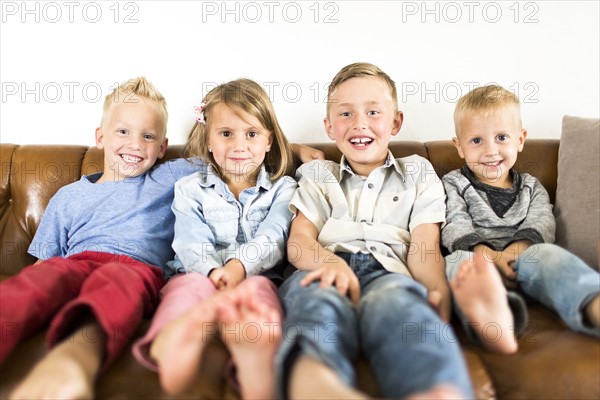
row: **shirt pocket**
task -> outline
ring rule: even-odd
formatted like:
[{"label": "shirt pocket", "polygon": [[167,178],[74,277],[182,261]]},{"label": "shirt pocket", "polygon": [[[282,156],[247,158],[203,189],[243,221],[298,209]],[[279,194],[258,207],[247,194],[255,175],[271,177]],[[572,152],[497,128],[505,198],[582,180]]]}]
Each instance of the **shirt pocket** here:
[{"label": "shirt pocket", "polygon": [[226,246],[236,242],[238,231],[238,223],[239,215],[236,210],[228,209],[204,209],[204,216],[207,223],[215,238],[217,246],[218,244]]},{"label": "shirt pocket", "polygon": [[247,218],[251,231],[252,237],[255,237],[256,232],[261,224],[267,216],[269,211],[269,207],[258,207],[254,208],[248,212]]},{"label": "shirt pocket", "polygon": [[408,228],[408,221],[413,207],[414,197],[407,191],[395,192],[382,193],[379,197],[375,206],[375,213],[374,220],[386,224],[391,224],[406,229]]}]

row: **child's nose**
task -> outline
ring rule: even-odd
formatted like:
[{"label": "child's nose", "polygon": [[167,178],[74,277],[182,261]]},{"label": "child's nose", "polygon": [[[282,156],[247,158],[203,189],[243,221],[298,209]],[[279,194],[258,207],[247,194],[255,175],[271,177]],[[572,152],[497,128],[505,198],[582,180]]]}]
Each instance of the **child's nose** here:
[{"label": "child's nose", "polygon": [[245,149],[247,145],[247,140],[245,136],[246,135],[235,135],[235,149],[241,150],[239,149]]},{"label": "child's nose", "polygon": [[140,149],[142,146],[143,142],[143,138],[136,135],[131,135],[130,138],[129,142],[129,146],[134,149]]},{"label": "child's nose", "polygon": [[487,142],[485,148],[485,154],[490,155],[494,155],[498,153],[498,148],[495,142]]},{"label": "child's nose", "polygon": [[359,113],[357,114],[356,114],[353,120],[354,129],[365,129],[367,125],[366,118],[363,114]]}]

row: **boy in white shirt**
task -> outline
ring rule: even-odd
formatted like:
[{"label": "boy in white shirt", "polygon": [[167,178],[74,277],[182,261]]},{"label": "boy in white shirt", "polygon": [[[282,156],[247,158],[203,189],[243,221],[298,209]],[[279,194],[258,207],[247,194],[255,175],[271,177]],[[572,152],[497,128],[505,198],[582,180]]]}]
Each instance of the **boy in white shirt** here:
[{"label": "boy in white shirt", "polygon": [[389,140],[399,132],[404,115],[398,110],[395,82],[375,65],[359,63],[346,66],[337,74],[329,88],[327,116],[324,121],[327,133],[343,153],[341,163],[318,161],[305,164],[298,170],[299,186],[289,206],[295,213],[288,243],[288,259],[299,270],[283,284],[280,291],[287,314],[283,329],[285,338],[279,350],[276,364],[278,397],[309,398],[314,395],[336,398],[357,398],[363,395],[354,390],[354,362],[361,351],[367,359],[384,397],[395,398],[428,394],[440,398],[473,397],[470,380],[459,346],[450,326],[445,323],[450,317],[450,293],[444,274],[444,260],[439,249],[440,227],[445,215],[445,196],[442,184],[429,161],[417,155],[395,160],[388,148]]}]

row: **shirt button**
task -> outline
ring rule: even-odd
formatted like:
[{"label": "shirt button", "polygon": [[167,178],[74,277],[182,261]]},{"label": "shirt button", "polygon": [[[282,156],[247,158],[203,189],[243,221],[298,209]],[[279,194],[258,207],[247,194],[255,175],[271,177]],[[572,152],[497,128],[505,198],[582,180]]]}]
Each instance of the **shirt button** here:
[{"label": "shirt button", "polygon": [[371,183],[369,183],[368,186],[369,189],[373,189],[374,185]]},{"label": "shirt button", "polygon": [[375,246],[371,246],[370,249],[371,251],[375,252],[376,250]]},{"label": "shirt button", "polygon": [[394,196],[393,199],[394,202],[396,202],[400,199],[399,198],[398,196]]}]

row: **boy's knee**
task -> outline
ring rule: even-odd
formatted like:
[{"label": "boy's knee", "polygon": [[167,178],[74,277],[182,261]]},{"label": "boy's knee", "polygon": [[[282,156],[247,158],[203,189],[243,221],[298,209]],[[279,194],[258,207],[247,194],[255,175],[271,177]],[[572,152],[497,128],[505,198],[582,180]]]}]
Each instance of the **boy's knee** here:
[{"label": "boy's knee", "polygon": [[[412,281],[408,281],[399,279],[388,279],[387,282],[382,283],[378,287],[368,291],[361,299],[360,304],[361,313],[365,312],[369,313],[374,312],[379,312],[375,310],[401,310],[407,307],[412,307],[417,302],[422,302],[426,297],[426,289]],[[387,275],[391,278],[399,278],[399,276],[393,275]]]},{"label": "boy's knee", "polygon": [[352,302],[346,296],[342,296],[334,287],[320,288],[318,283],[299,288],[299,292],[295,293],[292,302],[286,302],[286,308],[288,311],[288,315],[297,313],[303,315],[309,316],[314,319],[330,321],[349,318],[354,314]]},{"label": "boy's knee", "polygon": [[531,246],[521,254],[517,262],[517,269],[519,273],[519,277],[525,279],[532,279],[533,276],[541,274],[545,276],[553,276],[563,268],[567,268],[576,263],[577,257],[568,251],[556,245],[548,243],[536,244]]},{"label": "boy's knee", "polygon": [[570,256],[570,253],[566,250],[556,245],[548,243],[541,243],[529,246],[519,257],[518,261],[522,264],[527,264],[531,266],[537,266],[554,264],[554,260],[565,258]]}]

